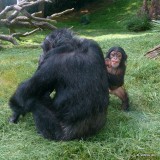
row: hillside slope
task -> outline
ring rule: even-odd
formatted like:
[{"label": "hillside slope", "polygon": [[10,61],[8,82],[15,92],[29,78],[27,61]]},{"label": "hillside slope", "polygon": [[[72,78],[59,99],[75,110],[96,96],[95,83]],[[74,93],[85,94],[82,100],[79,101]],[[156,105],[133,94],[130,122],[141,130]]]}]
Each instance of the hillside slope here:
[{"label": "hillside slope", "polygon": [[[129,0],[131,1],[125,0],[115,0],[109,1],[101,0],[100,2],[96,2],[92,3],[91,4],[86,6],[79,11],[76,11],[67,15],[60,17],[56,20],[58,20],[58,26],[61,27],[61,26],[70,27],[72,26],[76,28],[87,29],[95,29],[99,28],[100,29],[119,30],[125,30],[126,27],[125,26],[126,21],[130,19],[132,16],[136,14],[142,4],[143,3],[136,0]],[[87,25],[82,25],[80,22],[80,20],[83,14],[80,12],[83,11],[89,10],[88,11],[89,18],[91,23],[90,23]]]}]

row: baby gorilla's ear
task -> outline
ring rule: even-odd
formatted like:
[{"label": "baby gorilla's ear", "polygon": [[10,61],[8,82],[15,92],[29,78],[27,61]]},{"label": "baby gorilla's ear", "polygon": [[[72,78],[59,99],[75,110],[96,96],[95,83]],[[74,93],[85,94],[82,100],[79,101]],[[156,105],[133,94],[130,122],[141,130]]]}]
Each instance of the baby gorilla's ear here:
[{"label": "baby gorilla's ear", "polygon": [[110,67],[108,68],[113,67],[111,65],[111,61],[108,57],[107,59],[106,57],[105,62],[106,67]]}]

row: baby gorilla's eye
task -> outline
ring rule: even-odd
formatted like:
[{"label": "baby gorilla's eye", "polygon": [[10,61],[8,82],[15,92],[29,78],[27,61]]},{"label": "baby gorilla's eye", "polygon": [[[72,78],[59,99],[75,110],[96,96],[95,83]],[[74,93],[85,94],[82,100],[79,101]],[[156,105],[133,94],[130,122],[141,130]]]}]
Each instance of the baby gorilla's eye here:
[{"label": "baby gorilla's eye", "polygon": [[110,57],[112,58],[116,56],[117,52],[113,51],[110,53]]},{"label": "baby gorilla's eye", "polygon": [[121,59],[122,57],[122,56],[121,52],[117,52],[117,57]]}]

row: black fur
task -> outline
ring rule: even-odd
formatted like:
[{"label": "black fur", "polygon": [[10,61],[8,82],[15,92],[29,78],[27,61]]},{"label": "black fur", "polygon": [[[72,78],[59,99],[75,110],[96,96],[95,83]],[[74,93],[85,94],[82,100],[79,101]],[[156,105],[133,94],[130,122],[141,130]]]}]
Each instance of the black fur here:
[{"label": "black fur", "polygon": [[[96,133],[98,131],[104,126],[106,119],[106,114],[108,103],[108,82],[104,59],[101,49],[95,41],[87,39],[83,39],[75,36],[70,30],[64,29],[58,29],[46,37],[42,45],[43,53],[40,59],[39,67],[31,78],[19,85],[19,86],[13,95],[10,99],[9,104],[13,112],[10,122],[17,122],[20,115],[24,115],[28,112],[32,112],[38,132],[44,136],[45,138],[57,140],[67,140],[83,138]],[[53,99],[47,94],[55,90],[55,94]]]},{"label": "black fur", "polygon": [[124,82],[124,78],[126,69],[126,64],[125,64],[127,60],[127,55],[123,48],[119,47],[115,46],[117,47],[114,47],[110,48],[108,52],[106,53],[106,57],[104,58],[110,58],[110,54],[112,51],[116,51],[121,53],[122,55],[122,59],[118,68],[119,69],[120,69],[122,73],[118,75],[110,73],[108,73],[109,88],[115,87],[119,88],[117,87],[123,86]]},{"label": "black fur", "polygon": [[108,72],[108,79],[109,87],[110,91],[121,99],[122,103],[121,108],[126,111],[130,110],[129,109],[129,97],[127,92],[124,87],[122,87],[124,84],[124,79],[126,68],[127,55],[124,50],[123,48],[119,47],[114,47],[110,48],[108,52],[106,54],[106,58],[109,58],[110,60],[110,54],[112,51],[116,51],[121,53],[122,54],[122,58],[120,63],[118,67],[115,70],[115,72]]}]

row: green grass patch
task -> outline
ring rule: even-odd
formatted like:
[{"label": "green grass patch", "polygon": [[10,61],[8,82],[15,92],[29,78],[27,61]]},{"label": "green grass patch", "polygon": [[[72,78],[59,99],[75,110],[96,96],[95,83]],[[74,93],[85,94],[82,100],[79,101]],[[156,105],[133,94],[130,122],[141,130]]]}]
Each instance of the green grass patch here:
[{"label": "green grass patch", "polygon": [[144,57],[144,53],[159,43],[160,32],[155,33],[147,32],[136,34],[126,33],[106,34],[105,30],[99,30],[97,33],[90,31],[83,32],[83,30],[79,30],[80,34],[85,37],[91,38],[97,41],[105,53],[112,45],[120,45],[125,49],[128,55],[127,70],[125,78],[126,83],[125,85],[129,93],[131,106],[130,112],[126,113],[120,110],[120,101],[116,97],[111,96],[106,125],[100,133],[94,136],[89,138],[85,141],[84,140],[67,142],[61,142],[49,141],[44,139],[36,133],[35,127],[31,113],[21,119],[19,123],[15,125],[8,123],[8,119],[11,113],[7,103],[9,98],[20,82],[30,77],[36,69],[39,55],[41,51],[40,47],[30,49],[21,47],[16,47],[2,50],[0,53],[0,75],[0,109],[0,154],[2,160],[28,160],[45,159],[49,160],[58,159],[83,159],[101,159],[149,159],[158,160],[160,155],[159,147],[160,135],[160,94],[159,90],[160,86],[160,71],[159,73],[160,64],[159,60],[151,60]]},{"label": "green grass patch", "polygon": [[131,20],[132,16],[136,14],[141,4],[141,2],[133,0],[114,0],[111,4],[110,1],[100,0],[98,4],[97,1],[94,5],[90,6],[87,6],[84,8],[89,10],[90,23],[87,25],[82,25],[80,22],[82,15],[78,12],[70,16],[62,18],[63,19],[58,19],[58,23],[57,26],[62,27],[60,26],[70,27],[72,26],[77,29],[99,29],[105,29],[108,31],[114,33],[112,32],[122,31],[126,30],[126,23],[130,18]]},{"label": "green grass patch", "polygon": [[[80,26],[78,19],[73,18],[73,21],[66,21],[60,22],[59,26],[66,26],[70,27],[73,24],[75,24],[74,30],[81,36],[96,40],[100,45],[104,53],[111,47],[115,45],[122,46],[128,55],[127,68],[125,79],[125,86],[128,91],[130,99],[130,111],[126,113],[120,110],[120,100],[112,95],[110,99],[110,104],[108,109],[107,122],[104,128],[96,135],[85,140],[65,142],[48,141],[36,133],[34,122],[31,114],[26,115],[24,118],[21,118],[19,124],[9,124],[8,119],[11,114],[11,111],[8,106],[8,101],[19,83],[32,76],[36,69],[38,64],[38,59],[41,52],[40,44],[43,40],[48,31],[44,32],[39,32],[23,39],[19,46],[12,46],[8,43],[5,42],[5,48],[0,51],[0,160],[71,160],[69,159],[78,160],[160,160],[160,71],[160,63],[159,59],[155,60],[148,59],[143,55],[155,46],[159,44],[159,39],[160,35],[159,28],[154,28],[150,31],[139,33],[133,33],[126,31],[123,25],[130,15],[134,14],[140,2],[133,0],[116,0],[110,7],[103,5],[103,7],[93,12],[91,16],[91,24],[84,26]],[[0,33],[7,32],[2,27]]]}]

